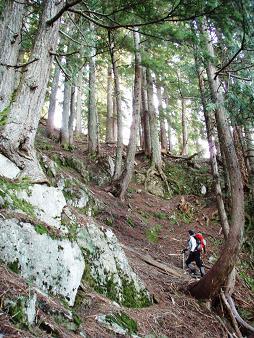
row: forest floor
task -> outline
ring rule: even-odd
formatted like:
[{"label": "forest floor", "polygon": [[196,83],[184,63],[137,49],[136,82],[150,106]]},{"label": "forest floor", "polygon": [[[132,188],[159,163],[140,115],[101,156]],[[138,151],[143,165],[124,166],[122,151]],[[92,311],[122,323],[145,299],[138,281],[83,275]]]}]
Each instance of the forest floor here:
[{"label": "forest floor", "polygon": [[[104,205],[103,210],[96,215],[96,220],[101,224],[112,229],[122,245],[131,266],[143,281],[153,298],[154,304],[146,308],[135,309],[121,307],[103,296],[95,292],[89,287],[83,285],[80,291],[85,296],[85,300],[75,309],[81,321],[79,331],[85,332],[86,337],[130,337],[131,333],[127,335],[114,333],[100,323],[96,319],[99,314],[109,314],[120,310],[136,321],[138,329],[137,336],[151,338],[174,337],[197,338],[206,337],[228,337],[228,331],[233,332],[227,313],[224,313],[219,299],[212,304],[192,298],[186,291],[188,284],[196,282],[196,277],[191,276],[183,267],[183,257],[181,250],[186,247],[189,229],[202,232],[207,242],[207,253],[202,257],[207,271],[222,249],[223,239],[220,229],[214,196],[210,195],[203,197],[192,195],[178,195],[168,199],[162,199],[144,191],[144,186],[133,182],[128,190],[125,202],[122,202],[111,194],[107,186],[100,186],[94,182],[90,182],[88,187]],[[50,143],[50,149],[39,150],[50,157],[56,153],[65,156],[71,156],[91,165],[90,170],[104,171],[106,166],[100,167],[100,162],[92,160],[85,151],[85,141],[78,141],[71,153],[52,141],[43,141]],[[254,321],[254,294],[238,275],[235,290],[233,295],[237,308],[248,317],[250,323]],[[21,283],[14,274],[1,266],[0,281],[0,290],[1,294],[5,292],[15,284]],[[23,330],[17,331],[13,325],[11,319],[0,313],[0,321],[8,323],[9,335],[3,337],[28,337],[33,336],[32,332],[25,334]],[[105,159],[109,155],[113,155],[114,147],[104,145],[101,149],[101,159]],[[80,337],[77,331],[71,334],[62,327],[59,331],[59,337]],[[247,256],[243,251],[239,260],[244,260]],[[141,163],[137,162],[136,171]],[[46,334],[40,337],[52,337]],[[76,172],[74,176],[81,179]]]}]

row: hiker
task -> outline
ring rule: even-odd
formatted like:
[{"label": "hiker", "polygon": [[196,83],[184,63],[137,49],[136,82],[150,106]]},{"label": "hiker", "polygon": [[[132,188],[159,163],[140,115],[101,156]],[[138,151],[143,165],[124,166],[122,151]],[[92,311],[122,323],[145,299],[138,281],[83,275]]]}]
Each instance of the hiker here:
[{"label": "hiker", "polygon": [[194,260],[200,271],[202,278],[205,274],[205,271],[203,263],[201,258],[201,254],[202,250],[199,248],[200,246],[195,237],[195,232],[192,230],[187,231],[189,232],[188,248],[184,249],[183,252],[185,252],[189,250],[189,255],[186,261],[185,262],[187,266],[191,271],[193,273],[197,272],[196,271],[196,270],[191,264]]}]

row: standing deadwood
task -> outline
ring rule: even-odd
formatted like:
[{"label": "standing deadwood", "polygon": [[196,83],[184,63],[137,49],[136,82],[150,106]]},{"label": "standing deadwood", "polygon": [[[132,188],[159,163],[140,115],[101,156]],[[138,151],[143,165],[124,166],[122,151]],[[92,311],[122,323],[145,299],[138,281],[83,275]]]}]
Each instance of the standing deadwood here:
[{"label": "standing deadwood", "polygon": [[[200,29],[206,49],[209,55],[209,60],[207,61],[206,68],[211,94],[213,101],[216,105],[215,113],[218,131],[221,135],[222,144],[226,159],[231,185],[231,192],[232,208],[229,235],[222,249],[219,259],[203,278],[197,283],[189,287],[190,294],[198,298],[208,299],[220,294],[220,290],[227,284],[229,279],[232,275],[238,256],[241,247],[244,225],[244,197],[242,179],[234,144],[228,123],[226,118],[223,94],[219,79],[216,73],[216,68],[211,61],[214,57],[214,51],[210,36],[207,33],[207,23],[202,23]],[[233,285],[227,285],[232,291]],[[235,280],[231,278],[231,283]]]},{"label": "standing deadwood", "polygon": [[111,39],[111,35],[109,30],[108,35],[109,43],[112,65],[114,76],[114,81],[115,97],[116,101],[117,121],[117,147],[116,151],[115,170],[113,178],[114,180],[118,180],[120,178],[122,171],[122,164],[123,142],[123,121],[121,103],[121,97],[120,84],[117,63],[115,57],[115,49],[113,41]]},{"label": "standing deadwood", "polygon": [[169,111],[169,98],[168,93],[166,88],[164,86],[164,98],[166,109],[168,112],[166,117],[168,126],[167,130],[168,132],[168,148],[169,152],[172,152],[173,148],[172,137],[172,126],[171,117]]},{"label": "standing deadwood", "polygon": [[69,121],[70,113],[71,93],[71,85],[69,79],[69,78],[66,74],[64,84],[64,95],[63,102],[62,119],[62,123],[60,133],[60,141],[62,145],[68,145],[69,143]]},{"label": "standing deadwood", "polygon": [[57,1],[45,0],[43,3],[43,9],[40,19],[40,23],[30,56],[29,61],[26,67],[14,100],[11,102],[6,125],[0,137],[0,148],[1,152],[17,165],[22,171],[20,176],[27,176],[33,181],[41,182],[47,180],[39,164],[34,146],[35,137],[38,126],[41,110],[44,102],[52,61],[53,58],[52,53],[57,48],[59,27],[59,19],[50,25],[46,22],[57,14],[63,6],[64,1]]},{"label": "standing deadwood", "polygon": [[168,151],[168,147],[166,131],[165,118],[162,101],[162,88],[160,82],[161,81],[157,81],[156,86],[157,90],[158,106],[159,113],[160,127],[160,133],[161,149],[167,152]]},{"label": "standing deadwood", "polygon": [[141,89],[142,101],[142,121],[143,121],[142,125],[143,129],[144,147],[145,155],[150,157],[151,155],[151,137],[150,126],[149,115],[148,106],[147,87],[146,74],[146,70],[143,66],[142,71],[142,85]]},{"label": "standing deadwood", "polygon": [[227,238],[229,231],[229,225],[222,194],[222,191],[220,181],[220,177],[219,173],[217,160],[216,156],[215,135],[215,122],[213,117],[209,113],[207,109],[207,103],[205,87],[204,76],[204,71],[198,65],[198,61],[195,56],[195,60],[200,90],[201,102],[202,103],[205,120],[207,136],[208,143],[210,156],[210,160],[212,171],[213,178],[215,185],[216,198],[218,210],[223,231],[225,240]]},{"label": "standing deadwood", "polygon": [[123,200],[130,181],[131,181],[134,166],[137,143],[138,130],[140,122],[141,93],[141,80],[142,75],[141,66],[140,40],[140,36],[136,28],[133,33],[134,44],[135,52],[135,71],[133,103],[132,125],[131,126],[130,135],[127,154],[124,172],[123,170],[122,178],[120,183],[121,187],[120,195],[120,199]]},{"label": "standing deadwood", "polygon": [[[94,154],[98,152],[99,145],[98,134],[98,119],[96,103],[96,49],[94,46],[91,50],[91,56],[89,62],[89,95],[88,118],[88,150],[89,154]],[[92,33],[94,37],[95,34],[95,30],[94,25],[91,21],[90,24],[90,30]],[[95,43],[95,39],[94,42],[92,43]]]},{"label": "standing deadwood", "polygon": [[250,126],[246,126],[244,130],[245,131],[246,149],[246,156],[248,161],[249,167],[248,165],[249,177],[249,181],[252,197],[254,201],[254,131]]},{"label": "standing deadwood", "polygon": [[77,83],[77,94],[76,113],[76,124],[75,131],[78,136],[81,134],[82,130],[82,98],[83,80],[83,70],[82,68],[79,72]]},{"label": "standing deadwood", "polygon": [[[0,31],[0,99],[0,111],[3,115],[3,111],[6,110],[4,115],[7,115],[11,101],[14,100],[14,92],[16,76],[16,72],[21,70],[15,67],[17,65],[21,40],[21,35],[22,21],[24,13],[25,7],[25,2],[18,2],[11,0],[5,0],[4,7],[2,15],[3,19],[0,25],[1,26]],[[1,117],[6,119],[6,116]]]},{"label": "standing deadwood", "polygon": [[110,64],[108,65],[107,84],[107,111],[106,130],[106,141],[107,143],[111,143],[114,142],[114,132],[113,127],[114,129],[113,120],[113,89],[112,64]]},{"label": "standing deadwood", "polygon": [[153,93],[153,81],[151,73],[149,69],[147,67],[146,71],[147,85],[148,104],[150,123],[151,143],[152,151],[152,165],[157,166],[155,167],[161,168],[162,164],[161,152],[159,139],[158,126],[158,121],[154,104]]},{"label": "standing deadwood", "polygon": [[74,121],[76,118],[76,105],[75,107],[76,101],[76,87],[74,84],[71,86],[71,90],[70,107],[70,115],[68,124],[69,134],[69,145],[73,145],[74,139]]},{"label": "standing deadwood", "polygon": [[187,126],[186,108],[186,100],[183,96],[181,99],[181,113],[182,131],[182,149],[181,154],[184,155],[184,156],[188,154],[188,147],[187,142],[188,144]]},{"label": "standing deadwood", "polygon": [[51,88],[50,100],[49,105],[47,122],[46,129],[47,137],[49,137],[49,138],[53,136],[54,126],[54,121],[56,105],[56,98],[58,89],[60,73],[60,67],[59,69],[58,65],[55,65],[54,75]]}]

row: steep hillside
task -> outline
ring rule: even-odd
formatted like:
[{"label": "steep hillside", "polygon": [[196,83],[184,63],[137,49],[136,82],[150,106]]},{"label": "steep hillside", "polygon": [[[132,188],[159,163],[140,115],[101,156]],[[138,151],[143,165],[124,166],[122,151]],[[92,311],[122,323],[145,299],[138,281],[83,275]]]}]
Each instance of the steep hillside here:
[{"label": "steep hillside", "polygon": [[[133,270],[144,284],[150,295],[150,300],[137,299],[130,284],[125,287],[124,300],[120,306],[116,294],[116,285],[107,280],[106,286],[100,287],[88,271],[89,259],[95,259],[88,247],[84,248],[88,254],[85,262],[86,266],[73,307],[59,296],[47,295],[18,274],[18,264],[0,265],[0,336],[7,337],[194,337],[226,337],[234,330],[227,314],[223,312],[220,302],[214,303],[197,301],[186,293],[188,284],[194,283],[199,276],[191,276],[183,267],[184,258],[181,252],[186,245],[189,229],[202,232],[207,240],[207,251],[203,258],[206,269],[209,269],[218,256],[223,242],[215,201],[212,191],[211,175],[205,162],[193,166],[193,162],[188,163],[184,160],[173,158],[164,158],[170,189],[169,191],[156,173],[146,182],[146,172],[149,165],[141,153],[137,156],[135,177],[128,190],[126,201],[122,202],[111,193],[110,184],[111,158],[114,154],[114,146],[102,145],[100,158],[89,158],[85,151],[85,140],[77,140],[73,149],[64,150],[57,144],[44,138],[43,131],[36,141],[42,164],[52,186],[64,185],[63,192],[73,214],[61,218],[62,226],[64,219],[69,230],[68,238],[74,243],[77,239],[77,230],[73,225],[71,229],[69,220],[74,214],[78,222],[78,227],[85,229],[90,216],[101,226],[105,234],[111,234],[110,229],[115,234],[123,249]],[[238,277],[234,297],[238,310],[250,323],[254,321],[254,293],[243,278]],[[10,211],[2,202],[1,219],[8,219],[9,215],[28,222],[28,217],[17,213],[20,208]],[[27,324],[27,298],[32,303],[35,292],[37,296],[37,312],[30,316],[36,319]],[[46,220],[37,231],[50,233]],[[64,236],[54,230],[52,239]],[[86,197],[89,201],[83,206],[82,202]],[[145,191],[144,182],[149,188]],[[83,194],[87,188],[87,195]],[[245,257],[244,251],[241,257]]]}]

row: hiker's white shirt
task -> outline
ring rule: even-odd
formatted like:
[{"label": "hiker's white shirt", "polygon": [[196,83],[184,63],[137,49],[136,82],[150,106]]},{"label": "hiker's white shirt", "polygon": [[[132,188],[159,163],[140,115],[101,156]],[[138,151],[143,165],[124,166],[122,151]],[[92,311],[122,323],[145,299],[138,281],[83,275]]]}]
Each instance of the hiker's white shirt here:
[{"label": "hiker's white shirt", "polygon": [[195,239],[194,236],[190,236],[188,243],[189,249],[191,252],[194,252],[196,248],[196,246],[197,244]]}]

